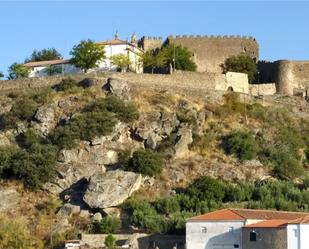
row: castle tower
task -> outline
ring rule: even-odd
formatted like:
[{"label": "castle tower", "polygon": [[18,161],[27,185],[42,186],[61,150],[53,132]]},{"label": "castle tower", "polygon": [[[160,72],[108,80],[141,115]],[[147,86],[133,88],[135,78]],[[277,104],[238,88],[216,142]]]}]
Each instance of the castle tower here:
[{"label": "castle tower", "polygon": [[119,33],[117,29],[114,37],[117,41],[118,40],[120,36],[119,37]]},{"label": "castle tower", "polygon": [[135,45],[137,45],[138,42],[136,33],[134,32],[131,37],[131,43]]},{"label": "castle tower", "polygon": [[161,37],[157,37],[143,36],[138,42],[138,47],[139,47],[145,51],[154,49],[161,48],[162,44],[162,39]]}]

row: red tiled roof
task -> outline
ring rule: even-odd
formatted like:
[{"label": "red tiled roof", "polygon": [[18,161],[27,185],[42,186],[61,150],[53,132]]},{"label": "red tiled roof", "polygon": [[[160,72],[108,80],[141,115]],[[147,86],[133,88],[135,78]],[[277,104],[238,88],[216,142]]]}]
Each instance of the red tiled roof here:
[{"label": "red tiled roof", "polygon": [[69,64],[70,62],[70,60],[68,59],[59,59],[57,60],[40,61],[38,61],[25,63],[24,66],[30,67],[47,66],[54,65],[65,64]]},{"label": "red tiled roof", "polygon": [[196,221],[207,220],[211,221],[226,220],[237,220],[244,221],[245,219],[245,218],[232,211],[231,209],[222,209],[224,210],[219,210],[201,215],[189,219],[189,221]]},{"label": "red tiled roof", "polygon": [[96,44],[101,45],[125,45],[129,43],[126,41],[125,41],[118,39],[112,39],[114,40],[109,40],[100,42],[96,42]]},{"label": "red tiled roof", "polygon": [[294,220],[292,221],[287,222],[290,224],[309,224],[309,215],[304,217],[302,217]]},{"label": "red tiled roof", "polygon": [[223,220],[240,220],[240,221],[248,219],[265,220],[289,220],[289,221],[308,216],[309,214],[309,213],[295,212],[278,211],[270,210],[263,210],[243,209],[224,209],[212,212],[191,218],[189,221],[194,221],[198,220],[202,221],[202,220],[206,221]]},{"label": "red tiled roof", "polygon": [[265,220],[267,221],[263,221],[248,225],[247,225],[244,227],[251,228],[272,228],[285,227],[287,225],[288,221],[289,220]]}]

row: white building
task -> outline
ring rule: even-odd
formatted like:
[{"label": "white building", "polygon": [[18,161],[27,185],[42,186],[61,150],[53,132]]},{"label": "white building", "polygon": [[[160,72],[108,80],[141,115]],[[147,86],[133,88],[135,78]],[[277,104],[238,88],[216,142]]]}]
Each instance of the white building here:
[{"label": "white building", "polygon": [[309,249],[309,213],[272,211],[262,210],[236,209],[224,209],[195,217],[188,220],[186,224],[186,245],[187,249],[231,249],[235,248],[250,249]]},{"label": "white building", "polygon": [[[141,59],[142,53],[143,55],[143,50],[137,46],[137,39],[134,33],[131,38],[131,42],[125,41],[120,39],[117,32],[113,40],[104,41],[100,42],[96,42],[96,44],[104,46],[105,54],[105,59],[99,62],[96,68],[89,70],[89,72],[94,71],[117,71],[118,69],[116,65],[113,65],[111,58],[115,55],[123,54],[128,57],[130,61],[130,65],[124,70],[139,73],[143,73],[143,67]],[[81,70],[70,63],[70,59],[60,59],[58,60],[42,61],[25,63],[24,65],[31,69],[29,77],[39,77],[46,76],[50,75],[51,70],[55,70],[53,74],[57,74],[61,75],[72,74],[81,72]]]}]

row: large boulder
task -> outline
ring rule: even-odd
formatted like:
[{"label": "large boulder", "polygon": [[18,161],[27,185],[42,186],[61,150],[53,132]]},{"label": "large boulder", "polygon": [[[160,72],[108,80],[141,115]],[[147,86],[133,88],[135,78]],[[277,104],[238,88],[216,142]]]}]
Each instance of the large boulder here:
[{"label": "large boulder", "polygon": [[5,211],[16,208],[19,204],[21,197],[20,193],[19,193],[14,189],[10,188],[8,189],[0,189],[0,212],[3,211]]},{"label": "large boulder", "polygon": [[109,171],[105,173],[96,174],[91,177],[90,182],[87,189],[83,199],[91,208],[103,208],[113,207],[117,206],[121,204],[128,198],[137,190],[139,189],[142,183],[142,175],[131,172],[128,172],[120,170],[114,171]]},{"label": "large boulder", "polygon": [[46,136],[56,125],[57,121],[56,118],[56,114],[55,116],[57,106],[54,102],[53,104],[44,105],[38,108],[38,109],[34,117],[37,122],[33,122],[33,127],[39,131],[40,131],[42,135]]},{"label": "large boulder", "polygon": [[162,140],[170,135],[175,128],[180,124],[175,113],[163,112],[153,112],[144,114],[140,117],[140,122],[136,125],[135,134],[139,139],[144,141],[146,147],[153,149],[155,149]]},{"label": "large boulder", "polygon": [[78,182],[83,179],[88,180],[89,180],[92,175],[95,174],[99,174],[105,172],[105,168],[103,165],[95,164],[92,165],[86,164],[75,163],[71,164],[59,163],[57,166],[57,175],[58,175],[54,180],[53,182],[44,185],[44,189],[45,189],[51,193],[55,194],[59,194],[64,191],[68,189],[74,184]]},{"label": "large boulder", "polygon": [[131,99],[130,96],[130,88],[127,82],[123,80],[113,78],[109,78],[107,81],[107,82],[103,87],[104,90],[113,95],[123,100],[125,100],[127,101]]},{"label": "large boulder", "polygon": [[174,148],[175,150],[175,158],[178,158],[187,157],[189,153],[189,149],[188,147],[193,141],[192,135],[192,131],[190,128],[186,127],[181,127],[178,131],[177,136],[178,138]]}]

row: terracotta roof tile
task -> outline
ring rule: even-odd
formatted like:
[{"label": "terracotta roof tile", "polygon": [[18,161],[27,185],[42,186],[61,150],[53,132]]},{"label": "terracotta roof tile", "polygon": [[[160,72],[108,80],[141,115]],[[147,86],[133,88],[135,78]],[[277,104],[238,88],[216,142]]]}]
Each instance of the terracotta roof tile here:
[{"label": "terracotta roof tile", "polygon": [[291,221],[300,218],[305,217],[309,215],[309,213],[295,212],[278,211],[270,210],[263,210],[243,209],[221,209],[223,210],[219,210],[201,215],[189,219],[189,221],[202,220],[208,221],[221,220],[244,220],[248,219],[265,220],[286,220]]},{"label": "terracotta roof tile", "polygon": [[25,63],[24,66],[30,67],[47,66],[53,65],[66,64],[70,63],[70,60],[68,59],[59,59],[57,60],[40,61],[38,61]]},{"label": "terracotta roof tile", "polygon": [[114,40],[109,40],[100,42],[96,42],[96,44],[101,45],[124,45],[129,43],[126,41],[125,41],[118,39],[112,39]]},{"label": "terracotta roof tile", "polygon": [[248,225],[247,225],[244,227],[251,228],[272,228],[285,227],[287,225],[288,221],[289,220],[265,220],[267,221],[263,221]]},{"label": "terracotta roof tile", "polygon": [[309,215],[304,217],[302,217],[294,220],[292,221],[287,222],[290,224],[309,224]]},{"label": "terracotta roof tile", "polygon": [[231,210],[229,209],[222,209],[224,210],[219,210],[201,215],[189,219],[189,221],[204,220],[212,221],[225,220],[237,220],[244,221],[245,219],[245,218],[237,214]]}]

